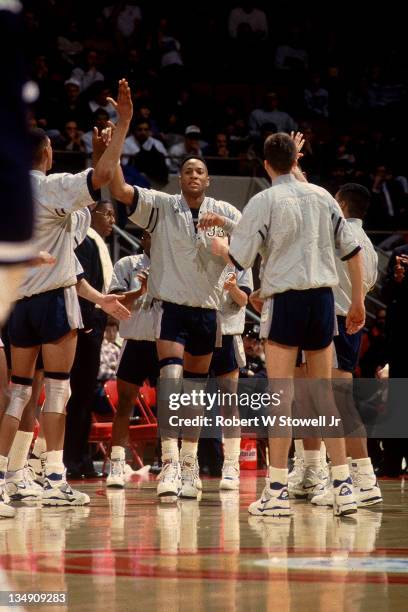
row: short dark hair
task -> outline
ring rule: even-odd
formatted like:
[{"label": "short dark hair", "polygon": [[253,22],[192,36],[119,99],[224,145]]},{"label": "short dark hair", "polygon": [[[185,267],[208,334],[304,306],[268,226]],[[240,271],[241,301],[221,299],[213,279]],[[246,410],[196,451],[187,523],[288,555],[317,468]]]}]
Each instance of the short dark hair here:
[{"label": "short dark hair", "polygon": [[370,193],[368,189],[361,184],[353,183],[346,183],[340,187],[336,195],[338,200],[345,203],[347,206],[350,217],[362,219],[364,218],[370,205]]},{"label": "short dark hair", "polygon": [[104,115],[109,121],[109,114],[106,110],[101,107],[99,107],[94,111],[92,116],[95,121],[98,117]]},{"label": "short dark hair", "polygon": [[297,151],[296,146],[292,138],[287,133],[280,132],[271,135],[265,140],[264,147],[264,155],[265,159],[274,171],[284,174],[291,171],[293,165],[296,161],[297,157]]},{"label": "short dark hair", "polygon": [[41,128],[35,128],[30,129],[29,134],[30,145],[31,149],[32,161],[33,164],[37,164],[41,162],[43,151],[48,143],[48,137],[45,131]]},{"label": "short dark hair", "polygon": [[182,159],[180,166],[180,172],[185,164],[189,161],[194,159],[199,161],[203,163],[207,170],[208,173],[208,168],[206,162],[203,157],[202,157],[198,155],[189,155]]},{"label": "short dark hair", "polygon": [[133,129],[135,129],[139,126],[143,124],[147,124],[150,130],[151,128],[151,123],[149,119],[146,119],[141,117],[136,119],[133,122]]}]

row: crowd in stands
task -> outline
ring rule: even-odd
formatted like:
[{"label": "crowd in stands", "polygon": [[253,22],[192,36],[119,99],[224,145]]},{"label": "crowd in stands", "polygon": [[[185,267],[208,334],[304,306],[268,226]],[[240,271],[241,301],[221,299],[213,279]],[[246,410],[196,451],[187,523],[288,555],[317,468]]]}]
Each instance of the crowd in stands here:
[{"label": "crowd in stands", "polygon": [[56,161],[67,171],[82,168],[92,148],[92,127],[104,128],[109,120],[115,120],[115,110],[107,98],[114,93],[118,78],[125,75],[131,85],[136,112],[122,162],[127,163],[136,183],[166,184],[168,172],[177,172],[179,159],[187,153],[201,153],[209,158],[210,173],[223,175],[262,174],[261,160],[263,139],[272,132],[300,129],[306,137],[302,166],[309,178],[334,192],[341,183],[354,179],[372,189],[373,203],[367,225],[368,229],[394,230],[408,226],[408,171],[405,156],[404,106],[406,102],[406,55],[399,48],[405,38],[398,36],[399,23],[393,23],[393,41],[381,37],[387,15],[375,14],[358,18],[358,9],[353,7],[353,21],[346,9],[333,20],[327,8],[290,8],[281,3],[243,1],[193,7],[180,2],[170,7],[161,1],[150,4],[140,0],[93,2],[39,0],[25,2],[25,43],[30,78],[38,85],[39,96],[31,111],[30,124],[46,128],[55,148],[68,153]]}]

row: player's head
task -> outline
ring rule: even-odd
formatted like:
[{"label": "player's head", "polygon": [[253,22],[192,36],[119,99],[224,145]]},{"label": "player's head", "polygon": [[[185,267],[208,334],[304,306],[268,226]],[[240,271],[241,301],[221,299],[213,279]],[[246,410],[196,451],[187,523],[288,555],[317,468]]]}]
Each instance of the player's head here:
[{"label": "player's head", "polygon": [[205,190],[209,185],[209,178],[207,165],[201,157],[197,156],[189,156],[184,159],[181,164],[179,176],[181,190],[184,196],[188,196],[197,197],[204,194]]},{"label": "player's head", "polygon": [[32,157],[32,167],[35,169],[40,169],[44,171],[47,171],[51,169],[53,161],[53,154],[51,142],[45,131],[43,129],[35,127],[30,130],[29,134]]},{"label": "player's head", "polygon": [[363,219],[367,213],[370,203],[370,191],[365,187],[356,183],[346,183],[340,187],[335,196],[335,198],[341,207],[345,217]]},{"label": "player's head", "polygon": [[94,230],[103,238],[107,238],[112,232],[115,221],[115,215],[114,208],[112,204],[109,200],[99,200],[96,205],[91,214],[91,225]]},{"label": "player's head", "polygon": [[265,140],[264,147],[265,168],[272,179],[279,175],[287,174],[290,173],[297,160],[297,151],[296,146],[292,138],[286,133],[279,132],[271,135]]}]

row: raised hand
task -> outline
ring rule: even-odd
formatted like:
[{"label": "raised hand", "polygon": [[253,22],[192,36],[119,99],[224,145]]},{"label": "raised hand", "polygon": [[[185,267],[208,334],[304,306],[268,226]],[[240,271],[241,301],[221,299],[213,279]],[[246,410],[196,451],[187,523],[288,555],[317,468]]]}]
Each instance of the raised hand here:
[{"label": "raised hand", "polygon": [[303,136],[303,133],[299,132],[296,132],[296,134],[293,130],[290,135],[292,139],[293,139],[298,153],[297,154],[297,161],[303,157],[303,153],[301,153],[301,151],[305,143],[305,140]]},{"label": "raised hand", "polygon": [[118,122],[122,121],[128,123],[131,121],[133,114],[133,105],[131,96],[131,92],[130,88],[126,79],[121,79],[119,82],[118,95],[117,102],[112,98],[108,97],[107,99],[114,107],[118,115]]}]

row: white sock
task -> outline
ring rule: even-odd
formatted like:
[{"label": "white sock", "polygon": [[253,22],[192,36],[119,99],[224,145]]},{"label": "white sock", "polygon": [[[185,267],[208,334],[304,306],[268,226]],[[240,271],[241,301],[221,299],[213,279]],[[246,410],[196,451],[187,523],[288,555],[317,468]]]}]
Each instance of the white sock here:
[{"label": "white sock", "polygon": [[311,467],[320,468],[321,466],[321,455],[320,450],[304,450],[304,454],[305,464],[307,467]]},{"label": "white sock", "polygon": [[0,454],[0,473],[4,474],[4,475],[2,479],[4,479],[5,475],[7,471],[8,459],[8,457],[2,456]]},{"label": "white sock", "polygon": [[36,440],[35,441],[33,449],[33,453],[35,457],[40,458],[41,454],[45,453],[46,451],[46,442],[45,438],[38,436]]},{"label": "white sock", "polygon": [[63,462],[63,450],[59,450],[57,451],[50,451],[45,453],[46,457],[46,464],[45,469],[46,473],[52,472],[61,473],[66,469]]},{"label": "white sock", "polygon": [[298,459],[303,458],[304,460],[304,449],[303,440],[299,439],[295,439],[294,441],[295,449],[295,454]]},{"label": "white sock", "polygon": [[198,440],[194,442],[189,441],[185,440],[182,440],[181,450],[180,455],[180,461],[182,461],[185,456],[189,455],[195,458],[197,456],[198,448]]},{"label": "white sock", "polygon": [[352,462],[356,466],[359,473],[368,474],[373,474],[374,472],[373,466],[370,458],[363,458],[359,459],[353,459]]},{"label": "white sock", "polygon": [[241,438],[224,438],[223,442],[224,450],[224,461],[231,461],[236,463],[239,461],[240,451]]},{"label": "white sock", "polygon": [[173,462],[179,462],[179,454],[178,441],[175,437],[170,439],[161,439],[162,455],[162,463]]},{"label": "white sock", "polygon": [[125,448],[121,446],[112,446],[111,451],[111,460],[125,460]]},{"label": "white sock", "polygon": [[284,469],[276,468],[270,466],[268,471],[269,473],[269,478],[271,483],[277,482],[282,484],[283,485],[287,485],[288,479],[288,469]]},{"label": "white sock", "polygon": [[339,481],[343,481],[349,478],[350,476],[349,464],[345,464],[343,465],[332,466],[331,470],[332,476],[332,481],[338,480]]},{"label": "white sock", "polygon": [[322,440],[320,448],[321,459],[321,462],[322,466],[326,466],[327,462],[327,455],[326,446],[324,442]]},{"label": "white sock", "polygon": [[18,430],[16,434],[11,448],[8,457],[9,457],[8,470],[10,472],[14,472],[23,469],[26,463],[32,440],[33,436],[33,432],[27,432]]}]

